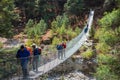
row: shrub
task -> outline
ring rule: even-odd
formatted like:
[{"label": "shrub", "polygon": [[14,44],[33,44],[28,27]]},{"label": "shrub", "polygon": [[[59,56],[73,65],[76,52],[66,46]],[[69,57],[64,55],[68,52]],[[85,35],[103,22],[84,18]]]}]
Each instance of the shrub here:
[{"label": "shrub", "polygon": [[118,78],[115,74],[110,71],[110,67],[106,65],[102,65],[97,68],[97,73],[96,71],[95,75],[97,79],[98,80],[118,80]]},{"label": "shrub", "polygon": [[55,37],[54,37],[52,41],[52,45],[56,45],[55,46],[63,41],[62,40],[62,39]]},{"label": "shrub", "polygon": [[65,25],[62,25],[61,27],[57,29],[57,33],[62,36],[63,35],[67,34],[66,33]]},{"label": "shrub", "polygon": [[72,30],[72,28],[68,28],[66,32],[66,33],[71,41],[72,37],[73,38],[77,36],[77,33]]},{"label": "shrub", "polygon": [[90,59],[93,55],[94,54],[92,49],[89,49],[85,52],[81,53],[81,56],[86,59]]},{"label": "shrub", "polygon": [[110,13],[108,13],[106,12],[105,16],[99,21],[101,26],[106,28],[109,29],[109,27],[112,27],[112,25],[119,24],[120,20],[120,14],[119,10],[114,10]]},{"label": "shrub", "polygon": [[57,31],[60,27],[64,26],[65,28],[69,25],[69,21],[68,17],[64,14],[61,16],[57,16],[56,19],[57,20],[55,20],[51,23],[52,27],[52,30],[56,32],[56,29]]},{"label": "shrub", "polygon": [[44,20],[41,19],[39,23],[32,25],[34,24],[29,24],[34,26],[26,29],[28,30],[26,32],[29,38],[35,38],[39,36],[39,37],[43,34],[44,34],[47,28],[47,25]]},{"label": "shrub", "polygon": [[106,63],[107,64],[111,64],[116,58],[113,56],[109,54],[100,54],[97,56],[97,60],[99,64]]},{"label": "shrub", "polygon": [[78,27],[77,28],[76,26],[75,31],[78,36],[81,32],[81,29]]},{"label": "shrub", "polygon": [[111,48],[110,46],[105,43],[98,43],[95,47],[98,52],[101,53],[108,53]]},{"label": "shrub", "polygon": [[[100,30],[99,28],[95,34],[94,38],[99,40],[99,42],[103,42],[111,46],[115,44],[118,40],[117,36],[116,36],[114,31],[110,29],[108,29],[108,30],[104,28],[100,28]],[[104,32],[104,36],[103,34]]]}]

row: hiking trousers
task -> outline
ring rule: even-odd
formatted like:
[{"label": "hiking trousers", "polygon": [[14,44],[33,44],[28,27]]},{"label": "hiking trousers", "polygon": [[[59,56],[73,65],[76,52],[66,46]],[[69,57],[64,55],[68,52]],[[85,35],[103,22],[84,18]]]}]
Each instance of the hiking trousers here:
[{"label": "hiking trousers", "polygon": [[33,69],[33,70],[37,72],[38,70],[38,65],[39,59],[39,55],[35,55],[33,58],[33,63],[32,61]]},{"label": "hiking trousers", "polygon": [[21,62],[22,71],[23,75],[23,77],[27,77],[29,75],[28,70],[28,60],[23,61],[25,62]]}]

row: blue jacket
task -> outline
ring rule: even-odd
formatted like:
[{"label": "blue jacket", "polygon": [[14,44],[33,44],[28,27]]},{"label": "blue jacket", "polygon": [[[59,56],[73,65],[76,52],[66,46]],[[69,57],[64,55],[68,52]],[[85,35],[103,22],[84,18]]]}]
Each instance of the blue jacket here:
[{"label": "blue jacket", "polygon": [[24,62],[29,60],[30,52],[26,49],[22,50],[24,51],[18,50],[18,51],[16,55],[17,58],[20,58],[21,62],[21,63],[25,63]]},{"label": "blue jacket", "polygon": [[57,45],[56,49],[57,47],[57,50],[62,50],[63,48],[63,46],[61,45]]}]

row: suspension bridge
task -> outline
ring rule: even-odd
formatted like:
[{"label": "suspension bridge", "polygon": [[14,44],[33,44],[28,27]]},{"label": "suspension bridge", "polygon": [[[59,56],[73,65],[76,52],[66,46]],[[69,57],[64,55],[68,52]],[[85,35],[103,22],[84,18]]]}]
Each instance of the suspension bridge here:
[{"label": "suspension bridge", "polygon": [[[89,15],[86,26],[84,28],[80,34],[69,42],[67,43],[67,47],[65,51],[65,55],[67,55],[62,59],[58,59],[58,57],[56,57],[50,60],[45,63],[43,63],[43,65],[39,65],[38,70],[38,72],[33,74],[29,76],[29,80],[34,80],[41,76],[42,75],[48,72],[54,68],[58,66],[73,55],[84,43],[88,38],[89,36],[89,32],[91,28],[92,23],[94,14],[94,11],[92,10],[91,9]],[[22,74],[15,74],[14,72],[15,75],[10,76],[9,79],[10,80],[22,80]],[[85,32],[85,29],[88,28],[87,32]],[[20,67],[16,67],[19,68],[15,70],[18,70],[18,72]],[[29,72],[32,72],[32,69],[30,69]],[[11,69],[12,67],[12,63],[10,67]],[[43,62],[41,60],[40,64]],[[17,65],[17,62],[16,63]]]}]

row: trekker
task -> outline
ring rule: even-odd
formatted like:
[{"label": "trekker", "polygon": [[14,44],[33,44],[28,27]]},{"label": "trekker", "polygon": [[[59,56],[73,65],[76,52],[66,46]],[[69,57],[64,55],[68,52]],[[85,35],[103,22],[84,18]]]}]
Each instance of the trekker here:
[{"label": "trekker", "polygon": [[32,53],[33,55],[32,48],[28,46],[26,45],[28,44],[25,44],[25,48],[29,51],[30,55],[30,65],[32,62],[32,56],[33,58]]},{"label": "trekker", "polygon": [[28,69],[28,64],[30,55],[29,51],[26,50],[28,49],[25,49],[24,45],[21,45],[19,50],[17,51],[16,58],[20,59],[21,66],[22,68],[23,78],[27,78],[29,76]]},{"label": "trekker", "polygon": [[39,61],[41,66],[41,60],[42,48],[40,47],[38,47],[39,57]]},{"label": "trekker", "polygon": [[64,42],[62,43],[63,49],[63,56],[66,57],[65,55],[66,43]]},{"label": "trekker", "polygon": [[33,67],[33,71],[34,71],[38,72],[38,68],[39,56],[41,53],[40,54],[38,47],[37,49],[35,43],[33,46],[32,44],[33,50],[33,59],[32,63]]},{"label": "trekker", "polygon": [[62,50],[63,48],[62,44],[58,44],[56,48],[57,48],[58,52],[58,59],[60,59],[60,56],[62,60],[63,58],[63,54]]},{"label": "trekker", "polygon": [[30,52],[30,57],[32,54],[32,48],[26,45],[25,44],[25,48]]},{"label": "trekker", "polygon": [[88,23],[87,26],[84,31],[86,34],[88,30]]}]

